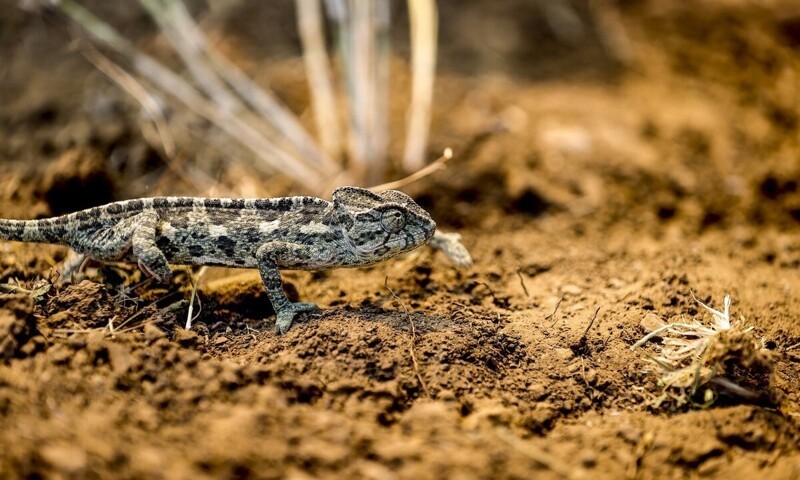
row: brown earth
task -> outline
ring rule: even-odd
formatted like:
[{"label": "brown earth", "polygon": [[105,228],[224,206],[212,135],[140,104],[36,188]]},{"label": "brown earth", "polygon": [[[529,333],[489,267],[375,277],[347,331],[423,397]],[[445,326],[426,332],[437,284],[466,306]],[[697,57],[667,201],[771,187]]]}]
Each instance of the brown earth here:
[{"label": "brown earth", "polygon": [[[180,272],[169,286],[153,285],[132,267],[88,265],[83,282],[47,288],[65,248],[0,243],[0,283],[19,283],[26,291],[0,296],[0,477],[5,478],[593,478],[800,478],[800,323],[800,187],[799,137],[800,11],[791,1],[687,1],[622,1],[613,9],[592,11],[576,3],[585,30],[580,37],[561,38],[528,1],[442,5],[442,52],[431,152],[450,145],[458,152],[450,167],[407,188],[444,228],[461,232],[476,265],[460,272],[427,248],[370,269],[285,274],[290,293],[321,305],[283,336],[273,334],[273,318],[254,272],[210,270],[199,286],[200,313],[191,332],[183,331],[191,289],[190,273]],[[134,104],[67,48],[63,22],[17,10],[15,1],[3,0],[0,18],[0,105],[0,212],[2,217],[36,218],[139,195],[194,193],[144,140]],[[691,293],[716,307],[730,293],[737,322],[754,327],[774,371],[758,402],[722,395],[711,407],[653,408],[659,390],[645,357],[657,344],[631,351],[647,315],[669,320],[700,315]],[[264,74],[295,110],[304,110],[307,98],[292,32],[259,28],[257,23],[292,17],[288,9],[244,7],[228,12],[224,30],[246,64],[266,55],[275,62]],[[202,166],[228,190],[274,195],[292,188],[284,182],[239,182],[247,168],[212,156]],[[132,6],[113,12],[129,32],[148,36],[145,17]],[[745,361],[729,373],[747,377]],[[736,355],[733,342],[721,354]]]}]

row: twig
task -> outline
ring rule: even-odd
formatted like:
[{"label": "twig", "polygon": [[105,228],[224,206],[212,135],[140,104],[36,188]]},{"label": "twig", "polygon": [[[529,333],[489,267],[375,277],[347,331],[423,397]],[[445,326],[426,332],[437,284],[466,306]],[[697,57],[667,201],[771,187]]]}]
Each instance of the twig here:
[{"label": "twig", "polygon": [[520,269],[518,267],[516,270],[516,274],[518,275],[520,282],[521,285],[525,293],[526,297],[529,297],[529,293],[524,281],[524,279]]},{"label": "twig", "polygon": [[411,32],[412,82],[411,102],[409,110],[403,166],[406,171],[414,171],[420,169],[423,165],[424,154],[428,138],[428,131],[431,120],[432,100],[435,77],[437,50],[438,13],[435,0],[408,0],[409,18]]},{"label": "twig", "polygon": [[375,186],[369,188],[369,190],[374,192],[392,189],[398,189],[403,187],[446,167],[445,163],[453,157],[453,150],[449,147],[444,150],[442,155],[433,162],[408,176],[399,180]]},{"label": "twig", "polygon": [[151,307],[154,307],[159,300],[155,300],[134,313],[128,317],[116,327],[118,334],[122,328],[139,317],[144,315],[145,311]]},{"label": "twig", "polygon": [[322,146],[326,153],[333,158],[339,158],[342,152],[340,120],[337,114],[332,75],[330,69],[330,60],[326,51],[325,44],[323,20],[319,0],[295,0],[297,12],[298,28],[303,48],[303,56],[308,78],[318,135],[320,136]]},{"label": "twig", "polygon": [[270,169],[281,172],[310,189],[324,182],[326,169],[322,170],[308,162],[306,158],[292,154],[274,143],[252,124],[252,118],[245,120],[235,112],[223,110],[203,96],[193,85],[151,57],[138,50],[112,27],[72,0],[62,0],[54,5],[83,28],[98,41],[111,48],[128,59],[137,73],[147,79],[191,110],[214,124],[243,145],[261,160],[261,164],[255,163],[254,166],[266,166]]},{"label": "twig", "polygon": [[582,336],[581,338],[585,339],[594,322],[598,315],[599,311],[601,307],[597,307],[597,308]]},{"label": "twig", "polygon": [[415,325],[411,317],[405,304],[388,285],[388,276],[386,276],[384,284],[385,288],[389,291],[393,298],[399,302],[403,309],[406,317],[411,327],[412,333],[412,338],[411,345],[409,349],[410,355],[415,373],[419,383],[428,398],[432,398],[430,393],[420,373],[418,362],[416,356],[414,347],[417,338]]},{"label": "twig", "polygon": [[494,291],[487,283],[479,281],[480,282],[475,282],[479,285],[485,286],[489,291],[494,303],[497,304],[499,303]]},{"label": "twig", "polygon": [[[127,318],[116,327],[117,333],[120,333],[122,328],[123,327],[136,319],[145,313],[145,311],[151,307],[156,307],[157,303],[162,301],[167,298],[176,294],[178,292],[170,292],[159,298],[154,300],[143,307],[139,310],[135,312]],[[159,311],[157,307],[155,311]]]},{"label": "twig", "polygon": [[[555,318],[555,316],[564,298],[565,297],[560,297],[558,300],[552,313],[545,317],[544,320],[548,320],[550,318]],[[557,318],[548,328],[552,328],[558,320]]]},{"label": "twig", "polygon": [[153,325],[161,324],[164,320],[160,318],[153,318],[155,319],[150,319],[139,324],[128,327],[124,329],[117,329],[116,332],[118,334],[127,333],[136,329],[141,328],[148,324]]},{"label": "twig", "polygon": [[[207,266],[202,266],[195,277],[189,276],[192,284],[192,290],[188,309],[187,318],[185,326],[185,330],[191,330],[192,322],[196,317],[193,317],[194,302],[197,295],[196,295],[200,280],[207,270]],[[200,314],[200,310],[198,310],[197,317]],[[200,301],[198,297],[198,304]]]}]

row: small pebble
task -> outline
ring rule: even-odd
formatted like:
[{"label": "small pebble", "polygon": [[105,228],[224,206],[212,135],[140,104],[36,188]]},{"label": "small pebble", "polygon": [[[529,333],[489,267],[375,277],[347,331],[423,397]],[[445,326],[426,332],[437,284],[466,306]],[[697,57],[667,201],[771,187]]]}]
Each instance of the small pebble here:
[{"label": "small pebble", "polygon": [[648,313],[640,322],[640,326],[648,333],[654,331],[659,328],[660,328],[667,324],[658,316],[652,313]]},{"label": "small pebble", "polygon": [[575,285],[571,284],[566,284],[568,285],[563,285],[560,289],[561,293],[567,295],[579,295],[581,294],[583,290],[579,287]]}]

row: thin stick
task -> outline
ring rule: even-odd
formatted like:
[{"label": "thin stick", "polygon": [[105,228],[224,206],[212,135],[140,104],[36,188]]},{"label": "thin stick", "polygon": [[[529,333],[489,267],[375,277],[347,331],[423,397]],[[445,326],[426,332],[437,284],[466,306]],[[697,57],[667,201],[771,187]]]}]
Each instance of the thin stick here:
[{"label": "thin stick", "polygon": [[438,13],[435,0],[408,0],[409,16],[411,32],[412,82],[411,102],[409,110],[403,166],[406,171],[416,171],[422,167],[431,119],[431,115],[437,51]]},{"label": "thin stick", "polygon": [[[192,284],[192,290],[188,309],[187,318],[185,326],[185,330],[191,330],[192,322],[196,317],[193,317],[193,313],[194,303],[196,295],[200,280],[207,270],[207,266],[202,266],[195,277],[190,277]],[[198,315],[200,313],[198,310]],[[199,297],[198,300],[199,303]]]},{"label": "thin stick", "polygon": [[295,0],[297,12],[298,28],[302,44],[305,67],[307,72],[317,130],[323,149],[331,158],[338,159],[341,155],[341,129],[337,113],[332,76],[330,68],[330,61],[325,45],[323,19],[319,0]]},{"label": "thin stick", "polygon": [[397,301],[399,302],[410,325],[412,330],[412,338],[411,345],[409,349],[410,355],[415,373],[419,383],[428,398],[432,398],[430,393],[420,373],[414,347],[417,338],[415,325],[409,314],[408,310],[405,304],[388,285],[388,276],[386,276],[384,286]]},{"label": "thin stick", "polygon": [[527,288],[525,284],[523,276],[519,268],[516,269],[516,274],[518,275],[520,282],[521,285],[525,293],[526,297],[529,297],[529,293]]},{"label": "thin stick", "polygon": [[448,147],[443,152],[442,156],[441,156],[433,162],[408,176],[399,180],[375,186],[369,188],[369,190],[374,192],[392,189],[398,189],[417,181],[439,170],[446,168],[446,162],[453,157],[453,153],[452,149]]},{"label": "thin stick", "polygon": [[213,123],[254,153],[262,162],[273,170],[281,172],[311,190],[317,185],[323,183],[324,177],[320,171],[307,163],[305,159],[293,155],[271,142],[249,123],[231,112],[221,110],[211,103],[189,83],[151,57],[141,52],[109,25],[72,0],[62,0],[55,5],[58,8],[95,38],[127,58],[132,63],[134,70],[199,115]]},{"label": "thin stick", "polygon": [[185,174],[183,170],[175,164],[176,150],[175,143],[169,125],[161,107],[158,102],[137,79],[114,63],[87,42],[81,42],[81,51],[85,58],[96,68],[116,83],[135,99],[150,118],[156,128],[164,153],[164,160],[170,170],[182,180],[198,191],[207,190],[208,186],[201,185],[194,179]]},{"label": "thin stick", "polygon": [[[560,297],[558,300],[552,313],[545,317],[544,320],[546,320],[550,318],[555,318],[555,316],[564,298],[565,297]],[[554,326],[558,319],[556,319],[550,326],[549,328],[551,328]]]},{"label": "thin stick", "polygon": [[496,296],[494,291],[487,283],[478,281],[480,282],[475,282],[479,285],[485,286],[488,289],[491,296],[493,300],[493,303],[498,304],[499,302]]},{"label": "thin stick", "polygon": [[597,317],[601,307],[597,307],[597,308],[588,325],[581,337],[582,338],[586,338],[586,336],[593,325]]},{"label": "thin stick", "polygon": [[322,152],[294,114],[270,92],[257,84],[240,70],[236,65],[220,54],[209,42],[186,9],[183,2],[175,0],[163,0],[167,8],[166,12],[173,25],[183,36],[182,40],[203,53],[204,60],[208,62],[210,66],[233,90],[280,134],[274,141],[288,140],[292,147],[299,153],[298,160],[312,164],[326,176],[337,174],[340,167]]},{"label": "thin stick", "polygon": [[118,334],[126,333],[143,327],[149,324],[153,325],[157,325],[163,323],[163,319],[158,318],[156,319],[152,319],[148,320],[136,325],[123,329],[119,329],[115,332]]}]

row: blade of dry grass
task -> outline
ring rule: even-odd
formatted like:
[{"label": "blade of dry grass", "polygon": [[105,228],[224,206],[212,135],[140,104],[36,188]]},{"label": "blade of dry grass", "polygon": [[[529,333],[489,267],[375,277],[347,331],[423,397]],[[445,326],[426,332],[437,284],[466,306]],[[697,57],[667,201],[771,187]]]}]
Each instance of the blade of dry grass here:
[{"label": "blade of dry grass", "polygon": [[181,33],[179,40],[187,44],[192,48],[202,53],[203,61],[207,62],[209,69],[221,77],[243,101],[257,112],[260,117],[250,118],[260,124],[262,119],[266,121],[272,134],[270,139],[275,142],[285,141],[298,153],[300,158],[319,168],[324,175],[336,175],[341,168],[318,148],[314,140],[300,123],[296,116],[272,94],[257,84],[241,71],[238,67],[223,56],[209,42],[189,13],[181,0],[160,0],[165,8],[163,12],[171,28]]},{"label": "blade of dry grass", "polygon": [[399,180],[378,185],[369,188],[370,191],[377,192],[385,190],[399,189],[410,184],[435,172],[446,168],[446,162],[452,158],[453,154],[452,149],[448,147],[444,150],[442,155],[433,162],[425,166],[419,170]]},{"label": "blade of dry grass", "polygon": [[388,35],[390,15],[388,2],[367,2],[359,0],[326,0],[326,11],[334,27],[333,31],[338,47],[347,107],[346,114],[348,130],[347,134],[348,170],[352,170],[355,176],[368,183],[376,183],[385,172],[388,142],[388,102],[390,53]]},{"label": "blade of dry grass", "polygon": [[318,0],[295,0],[297,12],[298,28],[303,48],[303,57],[308,78],[317,129],[324,151],[332,158],[340,158],[342,153],[341,134],[341,129],[337,112],[332,75],[330,67],[330,60],[326,49],[324,35],[324,23],[321,6]]},{"label": "blade of dry grass", "polygon": [[383,178],[385,174],[385,166],[388,160],[387,153],[389,141],[389,102],[391,53],[389,32],[391,19],[390,2],[386,1],[369,2],[373,9],[371,22],[373,42],[372,68],[370,82],[370,125],[368,158],[371,166],[367,179],[367,184],[373,184]]},{"label": "blade of dry grass", "polygon": [[369,163],[370,103],[372,93],[369,83],[372,57],[374,45],[372,36],[371,19],[371,8],[368,2],[356,0],[348,0],[348,9],[350,13],[347,27],[352,33],[347,37],[351,40],[347,48],[351,59],[349,67],[345,72],[349,79],[348,83],[351,87],[348,93],[351,121],[351,129],[349,137],[351,158],[361,169],[363,177],[367,177],[370,169]]},{"label": "blade of dry grass", "polygon": [[139,51],[127,40],[119,34],[110,26],[72,0],[63,0],[55,5],[96,39],[128,59],[136,72],[196,113],[216,125],[253,152],[263,165],[274,171],[282,172],[311,191],[325,180],[325,173],[273,144],[248,122],[228,111],[221,110],[209,101],[188,82],[149,56]]},{"label": "blade of dry grass", "polygon": [[225,84],[209,66],[204,57],[204,43],[198,38],[202,35],[192,22],[181,22],[180,16],[176,14],[182,5],[181,1],[139,0],[159,27],[160,31],[165,35],[188,68],[191,75],[200,87],[219,108],[228,111],[237,111],[242,108],[241,103],[228,89]]},{"label": "blade of dry grass", "polygon": [[408,0],[409,16],[411,31],[412,83],[411,101],[409,110],[404,153],[402,166],[407,171],[416,171],[423,167],[430,125],[437,53],[438,13],[435,0]]}]

